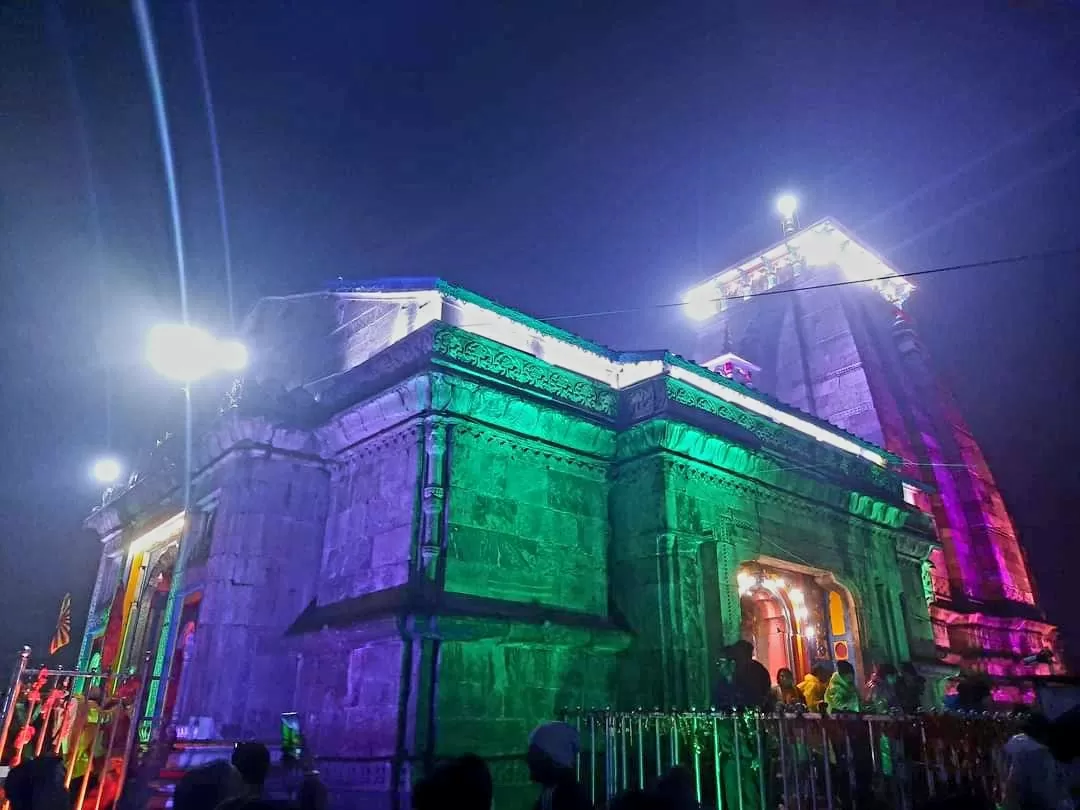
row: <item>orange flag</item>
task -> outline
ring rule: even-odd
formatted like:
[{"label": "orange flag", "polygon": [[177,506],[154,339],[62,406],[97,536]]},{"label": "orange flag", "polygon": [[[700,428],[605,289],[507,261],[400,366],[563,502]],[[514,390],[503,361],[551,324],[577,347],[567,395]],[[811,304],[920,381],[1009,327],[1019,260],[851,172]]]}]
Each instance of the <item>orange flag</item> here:
[{"label": "orange flag", "polygon": [[71,597],[70,593],[64,596],[61,602],[59,614],[57,622],[56,630],[51,640],[49,650],[51,656],[70,643],[71,623]]}]

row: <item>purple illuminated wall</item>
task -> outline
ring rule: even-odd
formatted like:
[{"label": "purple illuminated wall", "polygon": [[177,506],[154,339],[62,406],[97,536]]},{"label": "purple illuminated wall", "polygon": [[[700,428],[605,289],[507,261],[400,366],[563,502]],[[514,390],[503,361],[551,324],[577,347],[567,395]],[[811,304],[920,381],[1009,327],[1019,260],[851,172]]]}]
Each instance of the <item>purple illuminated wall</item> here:
[{"label": "purple illuminated wall", "polygon": [[[936,600],[933,611],[938,642],[948,639],[946,661],[998,673],[1035,674],[1017,666],[1017,658],[1056,644],[1056,628],[1046,623],[1035,602],[1031,578],[1011,520],[983,456],[947,390],[935,376],[908,319],[872,289],[851,287],[733,302],[703,330],[699,346],[699,360],[717,356],[725,336],[730,335],[736,354],[763,368],[755,377],[756,387],[893,452],[906,460],[905,473],[931,487],[927,504],[936,521],[944,550],[936,556]],[[834,279],[829,269],[804,274],[791,283],[803,287]],[[1009,637],[996,631],[1003,625],[1019,631]]]}]

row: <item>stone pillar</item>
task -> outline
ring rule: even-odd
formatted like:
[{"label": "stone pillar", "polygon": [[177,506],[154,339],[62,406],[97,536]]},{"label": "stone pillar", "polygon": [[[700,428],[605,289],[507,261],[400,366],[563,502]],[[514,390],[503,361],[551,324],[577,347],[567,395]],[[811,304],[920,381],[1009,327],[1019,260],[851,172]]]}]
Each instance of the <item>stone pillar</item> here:
[{"label": "stone pillar", "polygon": [[[416,538],[411,586],[418,588],[433,588],[437,593],[443,589],[445,580],[446,507],[448,448],[452,432],[447,421],[440,417],[427,417],[420,432],[421,466],[419,481],[421,516]],[[405,660],[409,687],[405,703],[404,750],[399,753],[398,759],[423,762],[425,772],[434,766],[437,731],[437,684],[441,643],[437,626],[438,616],[424,617],[408,616],[402,622],[402,635],[408,648]],[[405,763],[397,760],[393,777],[396,784],[408,776],[401,770]]]},{"label": "stone pillar", "polygon": [[739,554],[728,524],[725,523],[721,528],[717,544],[717,568],[723,644],[729,645],[740,639],[741,630],[742,610],[737,578],[740,561]]},{"label": "stone pillar", "polygon": [[445,420],[437,417],[430,417],[424,421],[422,445],[422,519],[418,540],[418,551],[415,564],[426,581],[435,583],[441,576],[442,557],[446,540],[445,531],[446,454],[451,431]]}]

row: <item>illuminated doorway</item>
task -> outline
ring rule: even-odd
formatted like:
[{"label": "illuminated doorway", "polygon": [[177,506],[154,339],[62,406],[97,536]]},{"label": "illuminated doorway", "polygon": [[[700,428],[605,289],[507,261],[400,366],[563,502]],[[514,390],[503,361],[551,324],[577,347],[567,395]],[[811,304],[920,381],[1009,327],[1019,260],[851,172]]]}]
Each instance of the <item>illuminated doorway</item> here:
[{"label": "illuminated doorway", "polygon": [[755,658],[768,669],[771,677],[775,678],[777,669],[790,668],[798,679],[804,676],[814,665],[824,664],[834,671],[837,661],[850,661],[856,668],[858,678],[862,677],[859,652],[858,629],[851,596],[829,573],[762,557],[758,562],[744,565],[737,574],[741,604],[741,637],[754,646]]},{"label": "illuminated doorway", "polygon": [[777,671],[782,668],[796,669],[793,641],[793,631],[790,610],[783,597],[759,586],[741,597],[742,618],[741,637],[753,645],[755,658],[767,668],[771,678],[775,679]]}]

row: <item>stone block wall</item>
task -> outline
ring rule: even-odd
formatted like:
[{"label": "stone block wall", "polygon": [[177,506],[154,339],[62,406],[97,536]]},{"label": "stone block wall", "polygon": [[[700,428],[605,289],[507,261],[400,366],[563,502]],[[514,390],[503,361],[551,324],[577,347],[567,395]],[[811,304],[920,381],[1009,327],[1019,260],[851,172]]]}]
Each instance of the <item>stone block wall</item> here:
[{"label": "stone block wall", "polygon": [[319,758],[320,772],[336,807],[390,807],[393,783],[408,780],[408,771],[395,766],[396,755],[409,746],[404,713],[411,688],[407,671],[408,643],[401,638],[395,620],[378,621],[344,631],[326,630],[304,637],[297,646],[296,697],[293,707],[298,713],[310,751]]},{"label": "stone block wall", "polygon": [[472,751],[491,761],[496,773],[497,807],[526,807],[535,796],[535,787],[530,786],[523,759],[529,732],[539,723],[555,719],[561,707],[600,706],[611,704],[615,656],[610,646],[583,633],[534,631],[526,641],[517,630],[514,638],[500,637],[457,642],[444,642],[440,648],[438,690],[438,755],[453,756]]},{"label": "stone block wall", "polygon": [[178,707],[179,718],[210,717],[223,738],[258,737],[272,739],[278,735],[278,716],[294,703],[295,664],[283,637],[287,628],[313,597],[327,511],[329,476],[326,470],[313,462],[236,455],[218,472],[222,485],[205,572],[202,603],[192,659],[185,674],[184,705]]},{"label": "stone block wall", "polygon": [[317,591],[320,604],[326,604],[407,583],[416,526],[416,514],[419,491],[419,428],[415,420],[349,449],[338,458],[331,485],[330,502]]},{"label": "stone block wall", "polygon": [[447,591],[528,603],[536,603],[600,615],[607,614],[607,555],[608,537],[606,466],[581,459],[568,452],[546,449],[498,430],[461,424],[454,426],[450,446],[450,486],[447,501],[449,532],[445,586]]}]

